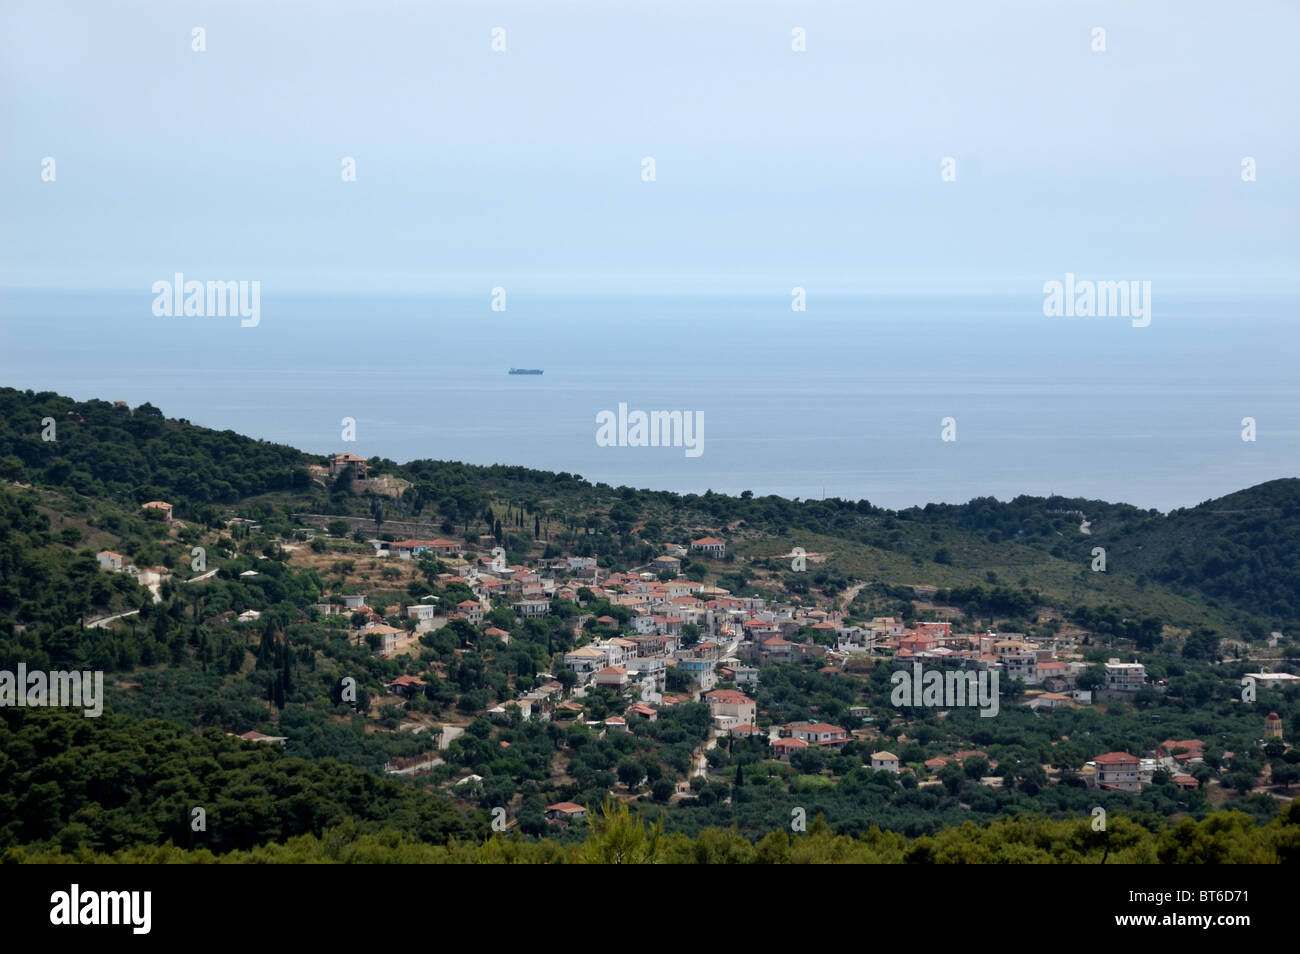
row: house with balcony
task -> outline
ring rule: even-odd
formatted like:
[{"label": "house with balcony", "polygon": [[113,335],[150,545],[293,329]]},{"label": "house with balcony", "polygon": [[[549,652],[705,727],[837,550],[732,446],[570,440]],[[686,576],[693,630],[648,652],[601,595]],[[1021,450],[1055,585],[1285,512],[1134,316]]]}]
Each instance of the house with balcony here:
[{"label": "house with balcony", "polygon": [[835,647],[838,652],[845,653],[861,653],[870,652],[875,642],[875,635],[873,631],[859,626],[841,626],[836,629],[836,636]]},{"label": "house with balcony", "polygon": [[764,664],[788,663],[796,660],[798,651],[796,644],[779,636],[771,636],[761,641],[759,645],[759,661]]},{"label": "house with balcony", "polygon": [[1108,790],[1131,791],[1139,791],[1141,786],[1141,758],[1125,752],[1110,752],[1096,757],[1093,761],[1094,769],[1094,784],[1099,788]]},{"label": "house with balcony", "polygon": [[475,600],[467,600],[460,601],[456,606],[456,612],[461,615],[473,625],[479,625],[483,619],[483,609],[481,603]]},{"label": "house with balcony", "polygon": [[1050,691],[1057,692],[1063,691],[1071,686],[1072,682],[1069,675],[1069,668],[1066,662],[1054,659],[1044,659],[1040,656],[1036,665],[1038,679],[1040,684]]},{"label": "house with balcony", "polygon": [[699,539],[692,541],[690,546],[693,551],[699,552],[709,557],[720,558],[725,556],[726,545],[724,541],[711,537],[704,537]]},{"label": "house with balcony", "polygon": [[704,698],[715,725],[724,731],[738,725],[755,723],[757,715],[757,703],[739,690],[714,690],[704,694]]},{"label": "house with balcony", "polygon": [[679,616],[672,615],[661,616],[657,615],[653,617],[655,627],[655,631],[667,635],[680,637],[684,620]]},{"label": "house with balcony", "polygon": [[332,454],[329,463],[329,473],[331,477],[336,478],[350,467],[355,479],[363,480],[368,478],[368,465],[365,458],[346,452]]},{"label": "house with balcony", "polygon": [[999,659],[1003,666],[1008,679],[1021,678],[1026,685],[1036,685],[1040,682],[1037,669],[1038,662],[1036,655],[1032,652],[1010,652],[999,655]]},{"label": "house with balcony", "polygon": [[677,557],[671,556],[661,556],[654,559],[651,564],[652,568],[659,573],[668,572],[676,574],[680,571],[681,561]]},{"label": "house with balcony", "polygon": [[627,659],[623,665],[628,671],[632,678],[642,682],[653,681],[655,691],[662,692],[666,685],[666,657],[661,656],[633,656]]},{"label": "house with balcony", "polygon": [[638,645],[632,640],[622,637],[615,637],[605,641],[604,645],[608,648],[610,655],[610,661],[612,665],[626,665],[627,661],[636,656]]},{"label": "house with balcony", "polygon": [[1104,665],[1106,681],[1106,690],[1110,692],[1135,693],[1144,687],[1146,679],[1145,667],[1140,663],[1121,663],[1118,658],[1113,658]]},{"label": "house with balcony", "polygon": [[729,677],[739,689],[757,687],[759,680],[759,672],[757,668],[735,664],[731,664],[720,668],[719,672],[725,677]]},{"label": "house with balcony", "polygon": [[596,671],[593,682],[597,688],[609,689],[621,693],[630,686],[630,679],[628,670],[619,666],[608,666]]},{"label": "house with balcony", "polygon": [[550,601],[542,597],[527,596],[511,603],[511,607],[520,618],[535,618],[547,615],[550,610]]},{"label": "house with balcony", "polygon": [[693,657],[688,655],[674,660],[675,666],[681,671],[685,673],[704,690],[710,689],[715,685],[717,680],[715,671],[716,663],[712,658],[704,657]]},{"label": "house with balcony", "polygon": [[816,723],[795,723],[785,726],[782,732],[783,736],[788,730],[790,737],[800,739],[812,746],[835,749],[841,748],[851,740],[845,728],[831,724],[818,722]]},{"label": "house with balcony", "polygon": [[608,665],[608,654],[605,648],[595,645],[588,645],[566,653],[564,657],[564,665],[579,675],[591,673]]}]

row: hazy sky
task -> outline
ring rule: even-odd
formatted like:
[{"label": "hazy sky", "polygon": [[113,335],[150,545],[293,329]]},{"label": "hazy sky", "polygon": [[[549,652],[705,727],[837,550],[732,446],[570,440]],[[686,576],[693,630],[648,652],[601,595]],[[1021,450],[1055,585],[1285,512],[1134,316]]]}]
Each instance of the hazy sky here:
[{"label": "hazy sky", "polygon": [[[180,269],[187,277],[260,280],[271,291],[480,291],[492,286],[564,291],[664,288],[955,288],[1038,286],[1069,271],[1106,278],[1164,280],[1163,288],[1296,289],[1300,284],[1297,118],[1299,6],[1293,2],[963,0],[901,3],[734,0],[431,2],[5,0],[0,17],[0,285],[141,288]],[[956,159],[957,182],[940,181],[942,158]],[[342,158],[356,159],[357,182],[341,182]],[[1256,159],[1258,182],[1241,181],[1244,156]],[[641,181],[644,156],[655,158],[657,182]],[[55,158],[57,180],[42,182],[42,158]],[[1106,29],[1106,52],[1092,52],[1094,26]],[[806,30],[806,53],[791,50],[793,28]],[[491,50],[493,27],[505,28],[506,51]],[[192,51],[192,28],[205,29],[206,52]]]}]

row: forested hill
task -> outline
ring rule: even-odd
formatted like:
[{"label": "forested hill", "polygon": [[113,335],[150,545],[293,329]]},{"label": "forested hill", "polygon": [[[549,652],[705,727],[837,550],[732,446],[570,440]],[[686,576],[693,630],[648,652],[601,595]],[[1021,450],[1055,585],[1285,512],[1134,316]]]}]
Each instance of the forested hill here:
[{"label": "forested hill", "polygon": [[[423,459],[405,464],[372,458],[371,474],[391,475],[408,483],[399,498],[383,502],[389,520],[411,519],[459,527],[476,519],[492,501],[515,501],[529,510],[558,516],[570,526],[605,524],[618,534],[636,527],[746,527],[777,538],[803,532],[838,538],[905,557],[979,570],[990,546],[1014,545],[1077,564],[1086,563],[1093,546],[1106,547],[1111,573],[1226,608],[1258,637],[1267,629],[1300,626],[1300,479],[1275,480],[1170,515],[1097,500],[1021,496],[1005,502],[985,497],[960,505],[934,504],[893,512],[862,501],[831,500],[801,501],[772,496],[667,493],[593,484],[576,475],[505,466],[482,467]],[[80,402],[52,393],[0,389],[0,479],[47,486],[130,505],[161,498],[176,504],[177,516],[210,521],[219,509],[265,495],[277,495],[284,504],[313,512],[366,514],[364,495],[332,492],[313,480],[307,467],[325,461],[289,447],[169,419],[148,403],[132,409],[101,400]],[[42,439],[52,419],[56,441]],[[1078,530],[1084,516],[1091,526],[1088,536]]]},{"label": "forested hill", "polygon": [[1300,617],[1300,478],[1274,480],[1191,508],[1107,528],[1096,535],[1101,545],[1151,579],[1175,589],[1197,593],[1212,605],[1223,604],[1253,609],[1257,615],[1275,618],[1281,625],[1295,627]]},{"label": "forested hill", "polygon": [[80,402],[48,392],[25,392],[0,388],[0,478],[61,487],[86,495],[136,503],[163,498],[186,508],[211,503],[229,503],[274,490],[305,490],[309,484],[308,457],[293,448],[250,439],[229,431],[220,432],[165,418],[160,410],[147,403],[132,409],[101,400]]}]

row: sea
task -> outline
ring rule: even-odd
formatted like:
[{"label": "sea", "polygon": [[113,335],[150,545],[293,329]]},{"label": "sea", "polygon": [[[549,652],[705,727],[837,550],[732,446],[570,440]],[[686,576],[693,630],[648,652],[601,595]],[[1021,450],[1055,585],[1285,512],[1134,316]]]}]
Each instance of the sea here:
[{"label": "sea", "polygon": [[[1028,494],[1104,499],[1168,512],[1276,478],[1300,476],[1300,298],[1284,294],[1153,296],[1150,324],[1141,328],[1125,317],[1045,317],[1041,287],[1027,284],[1023,294],[820,295],[795,312],[790,298],[717,292],[644,294],[512,294],[504,311],[493,311],[491,295],[287,295],[264,289],[257,326],[243,327],[238,317],[157,317],[151,292],[0,291],[0,385],[159,407],[166,415],[323,454],[340,451],[405,461],[421,458],[516,465],[580,475],[593,482],[669,491],[864,499],[889,508]],[[681,446],[601,446],[596,417],[632,411],[681,411],[704,423],[698,456]],[[510,367],[543,369],[542,376],[510,376]]]}]

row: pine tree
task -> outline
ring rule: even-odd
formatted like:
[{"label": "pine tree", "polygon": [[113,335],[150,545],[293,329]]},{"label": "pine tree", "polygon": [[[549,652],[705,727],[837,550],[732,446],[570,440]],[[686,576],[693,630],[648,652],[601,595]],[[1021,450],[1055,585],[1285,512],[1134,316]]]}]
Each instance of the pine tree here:
[{"label": "pine tree", "polygon": [[273,668],[277,657],[272,626],[269,620],[264,629],[258,646],[256,668]]},{"label": "pine tree", "polygon": [[282,660],[281,673],[283,692],[288,693],[292,691],[292,657],[286,642],[282,647]]}]

